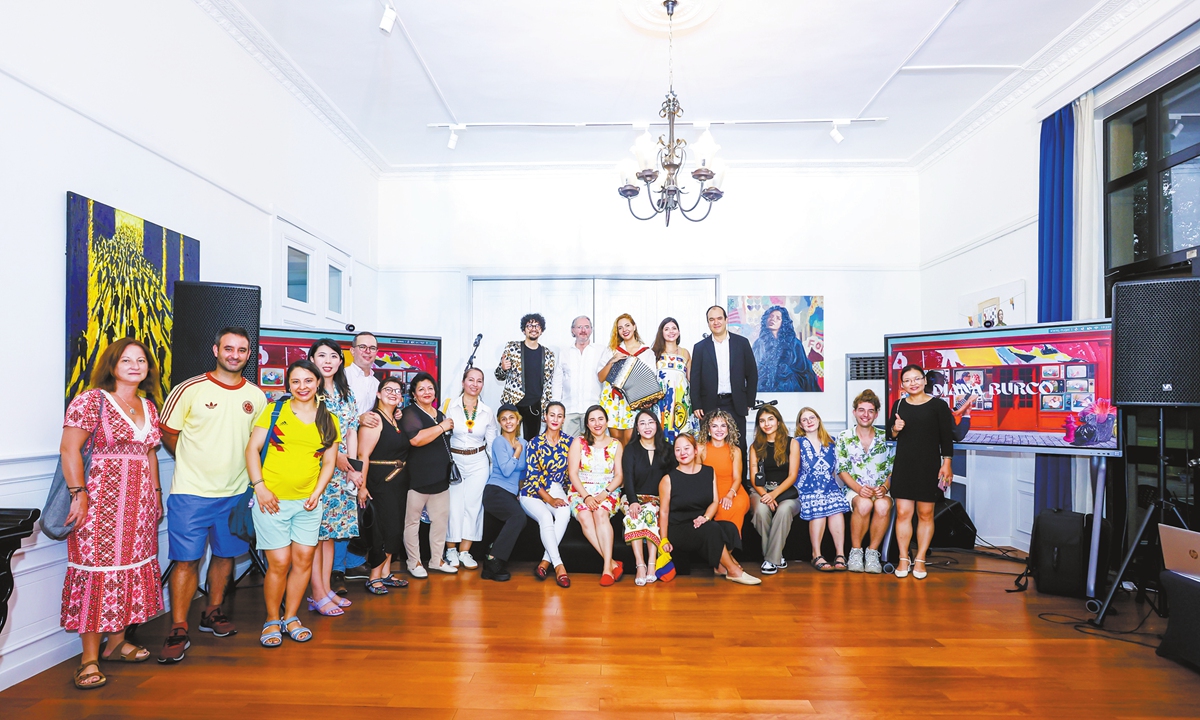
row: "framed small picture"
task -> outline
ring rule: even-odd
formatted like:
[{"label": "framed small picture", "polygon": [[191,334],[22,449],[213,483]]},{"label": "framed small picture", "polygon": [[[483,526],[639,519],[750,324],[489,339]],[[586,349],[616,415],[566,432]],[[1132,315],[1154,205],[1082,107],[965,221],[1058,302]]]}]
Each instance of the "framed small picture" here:
[{"label": "framed small picture", "polygon": [[1044,394],[1040,396],[1041,398],[1041,410],[1048,410],[1057,411],[1064,410],[1063,395],[1057,394]]},{"label": "framed small picture", "polygon": [[1064,381],[1055,379],[1056,380],[1043,380],[1041,383],[1043,393],[1048,394],[1063,393],[1063,385]]},{"label": "framed small picture", "polygon": [[1094,394],[1090,393],[1076,393],[1070,395],[1071,401],[1071,405],[1070,410],[1074,412],[1079,412],[1085,410],[1093,404],[1094,400]]},{"label": "framed small picture", "polygon": [[1089,367],[1086,365],[1070,365],[1066,367],[1066,378],[1070,379],[1073,378],[1087,378],[1089,375]]},{"label": "framed small picture", "polygon": [[1089,381],[1086,379],[1068,379],[1065,381],[1066,385],[1066,392],[1073,393],[1084,393],[1089,392]]},{"label": "framed small picture", "polygon": [[974,388],[982,386],[984,382],[984,375],[982,371],[978,370],[956,370],[954,380],[956,385],[965,385]]},{"label": "framed small picture", "polygon": [[260,368],[260,380],[259,384],[261,388],[282,388],[284,385],[284,370],[279,368],[265,368]]},{"label": "framed small picture", "polygon": [[1062,377],[1062,366],[1058,365],[1043,365],[1041,368],[1041,377],[1043,380],[1054,379],[1058,379]]}]

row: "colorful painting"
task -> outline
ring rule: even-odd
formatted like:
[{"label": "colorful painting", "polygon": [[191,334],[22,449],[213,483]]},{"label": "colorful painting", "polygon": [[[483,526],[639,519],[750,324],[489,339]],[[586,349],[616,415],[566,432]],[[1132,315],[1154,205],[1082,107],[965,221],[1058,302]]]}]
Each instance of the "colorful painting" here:
[{"label": "colorful painting", "polygon": [[133,215],[73,193],[68,193],[66,311],[67,355],[65,399],[66,403],[88,387],[95,362],[108,345],[120,338],[131,337],[147,344],[160,373],[159,401],[168,394],[171,362],[172,297],[176,280],[199,281],[199,242]]},{"label": "colorful painting", "polygon": [[751,341],[758,368],[758,392],[824,392],[824,309],[823,296],[728,296],[727,301],[728,328]]}]

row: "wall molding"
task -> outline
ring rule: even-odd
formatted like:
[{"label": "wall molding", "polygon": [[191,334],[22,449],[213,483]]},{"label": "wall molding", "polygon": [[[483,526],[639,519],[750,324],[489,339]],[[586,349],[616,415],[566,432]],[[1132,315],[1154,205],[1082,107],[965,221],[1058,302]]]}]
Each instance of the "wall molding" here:
[{"label": "wall molding", "polygon": [[994,241],[1037,223],[1038,213],[1033,213],[980,237],[958,246],[921,263],[918,270],[924,271],[931,268],[984,246]]},{"label": "wall molding", "polygon": [[924,268],[916,265],[869,265],[865,264],[823,265],[776,264],[772,265],[732,266],[701,266],[685,276],[665,277],[661,275],[612,272],[608,273],[602,271],[588,274],[573,273],[559,274],[553,272],[543,273],[532,273],[526,268],[513,268],[510,272],[492,266],[449,266],[418,268],[382,265],[377,268],[378,273],[418,274],[427,273],[462,275],[465,280],[512,280],[529,279],[548,280],[581,279],[668,279],[721,277],[730,273],[751,272],[867,272],[896,273],[915,272]]}]

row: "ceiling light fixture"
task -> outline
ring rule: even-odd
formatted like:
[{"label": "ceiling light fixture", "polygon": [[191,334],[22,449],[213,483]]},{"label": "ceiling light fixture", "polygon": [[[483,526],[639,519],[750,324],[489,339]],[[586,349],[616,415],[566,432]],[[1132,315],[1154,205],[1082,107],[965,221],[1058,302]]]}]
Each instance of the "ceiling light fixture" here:
[{"label": "ceiling light fixture", "polygon": [[830,132],[830,136],[834,141],[835,143],[840,144],[844,140],[844,136],[840,132],[838,128],[838,124],[835,122]]},{"label": "ceiling light fixture", "polygon": [[[635,166],[624,160],[618,167],[623,185],[617,190],[627,201],[631,214],[639,220],[649,220],[663,213],[668,227],[672,211],[677,211],[690,221],[699,222],[705,219],[711,211],[712,203],[724,196],[719,187],[721,180],[713,169],[713,156],[719,148],[707,127],[695,150],[700,156],[700,166],[691,172],[692,178],[700,183],[696,200],[690,208],[685,208],[680,200],[689,192],[679,187],[676,177],[687,161],[686,141],[675,137],[675,119],[684,113],[673,89],[673,22],[678,0],[663,0],[668,18],[669,54],[669,90],[658,114],[668,122],[668,135],[659,137],[656,144],[647,129],[636,141],[632,149],[637,161]],[[640,217],[632,208],[632,199],[640,195],[641,189],[633,183],[634,178],[645,185],[652,215]],[[698,218],[688,215],[695,210],[702,199],[708,202],[706,213]],[[665,174],[662,184],[654,188],[650,186],[659,178],[658,166]],[[706,183],[715,179],[707,188]],[[656,192],[659,198],[651,197]]]},{"label": "ceiling light fixture", "polygon": [[381,30],[390,35],[397,19],[397,12],[391,4],[386,4],[380,25]]},{"label": "ceiling light fixture", "polygon": [[458,136],[454,130],[451,130],[447,145],[448,149],[453,150],[455,149],[458,141]]}]

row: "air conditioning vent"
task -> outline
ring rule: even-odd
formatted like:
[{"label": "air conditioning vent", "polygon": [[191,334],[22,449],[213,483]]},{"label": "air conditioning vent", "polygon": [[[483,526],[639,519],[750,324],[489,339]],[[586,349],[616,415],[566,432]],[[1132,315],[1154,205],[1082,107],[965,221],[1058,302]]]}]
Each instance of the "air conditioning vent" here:
[{"label": "air conditioning vent", "polygon": [[882,380],[886,379],[887,365],[887,359],[885,355],[847,355],[847,380],[853,381]]}]

